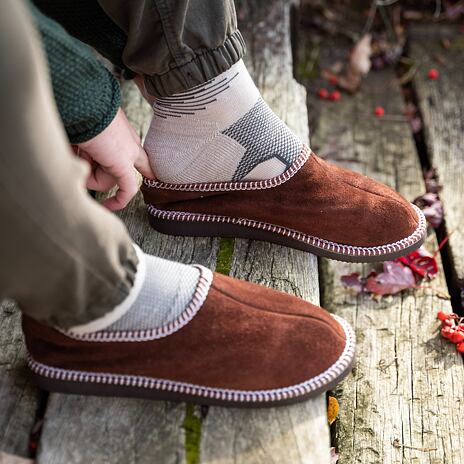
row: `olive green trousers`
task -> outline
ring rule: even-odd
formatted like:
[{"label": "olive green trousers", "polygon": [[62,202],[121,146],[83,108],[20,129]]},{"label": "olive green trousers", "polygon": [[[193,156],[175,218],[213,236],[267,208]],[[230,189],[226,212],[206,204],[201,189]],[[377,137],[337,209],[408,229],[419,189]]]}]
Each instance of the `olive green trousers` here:
[{"label": "olive green trousers", "polygon": [[34,4],[44,13],[59,23],[72,35],[95,48],[114,64],[126,70],[128,75],[139,74],[144,76],[147,91],[155,96],[165,96],[184,91],[208,81],[228,69],[245,54],[245,44],[238,28],[234,0],[33,0]]}]

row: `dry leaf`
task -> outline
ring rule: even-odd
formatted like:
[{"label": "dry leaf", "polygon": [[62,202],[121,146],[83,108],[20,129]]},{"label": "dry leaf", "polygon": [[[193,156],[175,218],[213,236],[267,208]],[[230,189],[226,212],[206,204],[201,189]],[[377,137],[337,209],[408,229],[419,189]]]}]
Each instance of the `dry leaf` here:
[{"label": "dry leaf", "polygon": [[416,284],[415,278],[412,270],[408,267],[404,266],[400,263],[392,261],[387,261],[383,263],[384,268],[384,272],[366,279],[365,288],[367,292],[382,296],[395,294],[407,288],[415,288]]},{"label": "dry leaf", "polygon": [[443,220],[443,206],[438,194],[429,192],[431,193],[426,193],[416,198],[413,202],[416,205],[422,210],[426,219],[433,228],[438,228],[441,224]]},{"label": "dry leaf", "polygon": [[360,279],[360,274],[356,272],[353,273],[348,275],[343,275],[340,279],[343,286],[354,289],[356,293],[360,293],[364,291],[364,279]]},{"label": "dry leaf", "polygon": [[371,63],[370,58],[372,52],[371,45],[371,34],[366,34],[361,38],[352,50],[349,62],[349,68],[355,73],[359,74],[363,76],[367,75],[371,67]]},{"label": "dry leaf", "polygon": [[371,45],[371,38],[370,34],[366,34],[360,39],[351,52],[347,68],[345,75],[339,77],[338,82],[338,86],[351,93],[354,93],[359,87],[363,78],[369,71],[371,67],[371,62],[370,57],[372,52]]},{"label": "dry leaf", "polygon": [[333,422],[337,419],[339,412],[339,404],[336,398],[332,396],[328,396],[328,411],[327,409],[328,420],[329,426],[333,424]]}]

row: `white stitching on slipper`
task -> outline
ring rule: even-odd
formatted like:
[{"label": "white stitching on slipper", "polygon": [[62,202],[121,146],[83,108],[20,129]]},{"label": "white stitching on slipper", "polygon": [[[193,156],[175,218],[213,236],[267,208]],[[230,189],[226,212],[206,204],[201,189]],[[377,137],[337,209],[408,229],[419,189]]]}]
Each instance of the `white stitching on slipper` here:
[{"label": "white stitching on slipper", "polygon": [[286,182],[296,174],[311,156],[311,150],[304,144],[301,153],[292,165],[283,173],[273,178],[259,181],[246,181],[224,182],[206,183],[184,184],[171,184],[145,178],[143,182],[146,186],[154,188],[169,190],[202,192],[227,191],[233,191],[256,190],[272,188],[280,185]]},{"label": "white stitching on slipper", "polygon": [[201,308],[208,294],[213,278],[213,273],[208,269],[200,265],[195,265],[200,271],[200,278],[196,289],[189,303],[184,311],[174,320],[163,326],[151,329],[131,331],[127,330],[123,331],[100,331],[82,334],[78,334],[55,327],[55,329],[70,338],[77,340],[95,342],[140,342],[158,339],[172,334],[177,331],[191,321]]},{"label": "white stitching on slipper", "polygon": [[355,256],[382,256],[394,252],[398,252],[413,245],[422,239],[426,232],[427,228],[425,217],[421,210],[417,206],[412,205],[418,216],[419,223],[416,229],[411,235],[393,243],[372,247],[364,247],[341,244],[302,233],[295,230],[273,224],[241,218],[235,218],[231,217],[162,210],[157,209],[152,205],[147,205],[148,212],[153,216],[160,219],[177,221],[229,223],[242,226],[260,229],[282,235],[321,249],[344,255]]},{"label": "white stitching on slipper", "polygon": [[350,325],[342,318],[336,315],[332,315],[343,328],[346,340],[344,350],[338,359],[325,371],[314,377],[299,384],[277,389],[250,391],[207,387],[193,384],[162,379],[141,376],[104,373],[96,373],[63,369],[54,367],[35,361],[28,352],[27,361],[29,367],[34,373],[48,378],[66,381],[110,384],[160,390],[194,395],[199,397],[238,402],[267,402],[293,398],[311,393],[328,385],[339,377],[346,370],[353,360],[355,352],[355,334]]}]

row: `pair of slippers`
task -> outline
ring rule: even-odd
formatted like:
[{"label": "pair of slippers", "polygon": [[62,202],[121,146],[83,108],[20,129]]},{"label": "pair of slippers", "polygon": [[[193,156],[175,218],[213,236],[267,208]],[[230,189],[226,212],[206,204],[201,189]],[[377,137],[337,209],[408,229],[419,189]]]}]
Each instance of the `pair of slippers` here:
[{"label": "pair of slippers", "polygon": [[[82,335],[46,326],[24,316],[23,325],[29,356],[28,360],[35,382],[45,390],[84,394],[137,397],[228,406],[258,407],[294,403],[329,390],[348,374],[354,362],[355,340],[353,330],[347,322],[306,301],[272,289],[224,276],[200,267],[201,275],[196,291],[184,312],[168,325],[150,330],[110,332],[103,331]],[[299,157],[285,173],[270,180],[197,184],[168,184],[146,179],[142,187],[152,226],[158,231],[174,235],[237,237],[268,241],[342,261],[367,262],[390,260],[406,254],[420,247],[426,236],[426,221],[421,211],[393,190],[368,178],[324,162],[305,146]]]}]

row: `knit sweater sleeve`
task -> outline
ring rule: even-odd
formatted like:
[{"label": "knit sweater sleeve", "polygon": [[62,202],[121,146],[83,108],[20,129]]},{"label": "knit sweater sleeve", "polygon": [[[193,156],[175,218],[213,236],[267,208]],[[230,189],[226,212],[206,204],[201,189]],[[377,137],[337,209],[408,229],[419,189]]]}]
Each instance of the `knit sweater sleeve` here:
[{"label": "knit sweater sleeve", "polygon": [[96,58],[92,50],[82,43],[68,34],[58,23],[41,13],[35,6],[31,5],[32,13],[42,38],[48,61],[53,90],[57,106],[63,123],[71,143],[81,143],[94,137],[104,130],[114,118],[121,102],[121,96],[118,82],[112,75]]}]

